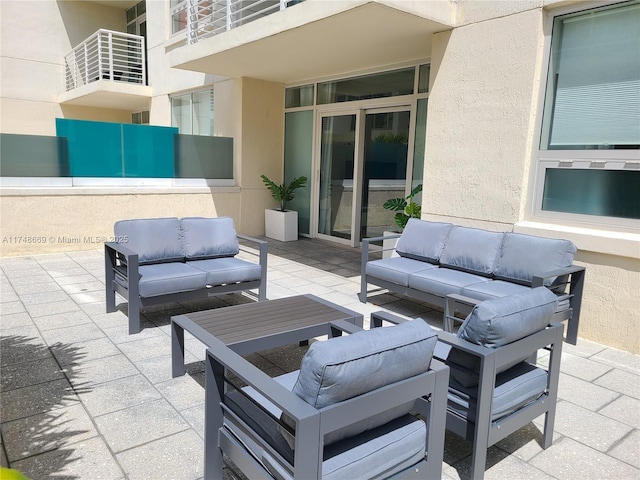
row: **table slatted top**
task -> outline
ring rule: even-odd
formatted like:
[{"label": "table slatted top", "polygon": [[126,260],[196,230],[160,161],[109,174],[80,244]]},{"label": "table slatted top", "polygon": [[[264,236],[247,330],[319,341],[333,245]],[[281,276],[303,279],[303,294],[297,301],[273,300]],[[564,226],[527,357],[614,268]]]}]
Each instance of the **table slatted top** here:
[{"label": "table slatted top", "polygon": [[173,318],[182,324],[182,319],[189,320],[228,345],[321,324],[339,320],[353,320],[361,314],[328,303],[312,295],[303,295],[215,309],[191,313]]}]

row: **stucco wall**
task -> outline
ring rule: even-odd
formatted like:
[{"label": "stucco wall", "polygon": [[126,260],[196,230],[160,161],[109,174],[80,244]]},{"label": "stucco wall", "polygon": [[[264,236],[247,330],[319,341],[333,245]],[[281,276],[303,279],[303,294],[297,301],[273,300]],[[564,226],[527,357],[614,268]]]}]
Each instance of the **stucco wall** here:
[{"label": "stucco wall", "polygon": [[242,130],[235,136],[237,148],[236,155],[238,172],[237,180],[242,188],[241,223],[242,229],[253,234],[264,234],[264,208],[274,208],[276,204],[259,176],[264,174],[274,181],[281,182],[283,174],[284,142],[284,85],[276,83],[246,78],[235,80],[237,88],[241,93],[239,122]]},{"label": "stucco wall", "polygon": [[0,31],[1,41],[0,60],[2,64],[2,81],[0,85],[0,125],[3,133],[15,133],[41,135],[55,135],[55,117],[62,117],[83,118],[93,120],[120,121],[126,113],[118,110],[97,111],[93,109],[84,108],[67,110],[56,102],[58,95],[64,91],[64,55],[100,28],[125,31],[124,10],[91,2],[61,1],[3,0],[0,4],[0,16],[3,20]]},{"label": "stucco wall", "polygon": [[427,122],[423,212],[455,217],[512,224],[518,221],[524,199],[525,178],[530,160],[532,108],[537,85],[533,80],[538,74],[538,48],[542,40],[542,13],[538,10],[468,25],[435,35],[433,43],[431,75],[432,81]]},{"label": "stucco wall", "polygon": [[176,189],[172,192],[140,189],[136,192],[114,189],[110,192],[95,190],[84,190],[75,188],[73,192],[57,191],[44,191],[39,195],[16,192],[4,193],[0,200],[1,215],[0,220],[0,256],[14,256],[100,248],[103,241],[113,235],[113,224],[119,219],[197,216],[231,216],[238,226],[240,211],[239,192],[237,188],[211,190],[202,188],[196,194]]}]

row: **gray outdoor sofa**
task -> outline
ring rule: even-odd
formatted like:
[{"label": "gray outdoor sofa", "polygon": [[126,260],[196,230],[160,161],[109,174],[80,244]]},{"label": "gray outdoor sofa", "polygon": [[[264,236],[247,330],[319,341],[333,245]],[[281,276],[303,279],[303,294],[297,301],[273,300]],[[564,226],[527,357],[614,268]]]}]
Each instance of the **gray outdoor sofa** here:
[{"label": "gray outdoor sofa", "polygon": [[[362,303],[366,303],[370,284],[438,306],[444,309],[449,295],[459,295],[477,300],[496,298],[529,290],[538,286],[545,286],[555,293],[558,299],[558,305],[553,320],[568,320],[566,341],[576,345],[584,280],[585,268],[573,264],[576,248],[574,244],[567,240],[546,238],[509,232],[494,232],[444,223],[410,219],[402,234],[362,240],[361,289],[359,296]],[[396,256],[371,261],[372,241],[398,238],[395,248]],[[445,329],[451,330],[453,319],[445,320]]]},{"label": "gray outdoor sofa", "polygon": [[[267,242],[237,234],[232,219],[227,217],[211,218],[192,217],[183,219],[173,218],[139,219],[117,221],[114,227],[115,242],[105,243],[105,280],[107,313],[116,311],[115,296],[116,292],[128,301],[129,334],[137,333],[141,331],[140,308],[146,306],[201,299],[223,294],[258,289],[258,301],[266,300]],[[259,257],[259,264],[235,257],[241,252]],[[257,252],[240,244],[239,239],[257,247]]]}]

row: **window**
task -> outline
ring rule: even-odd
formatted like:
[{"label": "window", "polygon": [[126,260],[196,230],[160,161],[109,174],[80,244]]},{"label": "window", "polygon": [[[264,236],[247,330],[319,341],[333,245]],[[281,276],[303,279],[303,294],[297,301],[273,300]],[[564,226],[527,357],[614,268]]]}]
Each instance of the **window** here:
[{"label": "window", "polygon": [[640,57],[637,50],[640,43],[640,1],[635,0],[554,17],[551,38],[551,47],[538,155],[538,170],[537,213],[542,216],[561,216],[589,222],[625,223],[622,219],[640,220],[639,196],[640,186]]},{"label": "window", "polygon": [[178,127],[180,134],[186,134],[212,136],[214,135],[214,98],[213,89],[209,89],[203,91],[172,97],[171,101],[172,115],[172,126]]},{"label": "window", "polygon": [[150,112],[147,110],[148,111],[144,111],[132,113],[132,124],[137,124],[148,125],[149,123],[149,116]]}]

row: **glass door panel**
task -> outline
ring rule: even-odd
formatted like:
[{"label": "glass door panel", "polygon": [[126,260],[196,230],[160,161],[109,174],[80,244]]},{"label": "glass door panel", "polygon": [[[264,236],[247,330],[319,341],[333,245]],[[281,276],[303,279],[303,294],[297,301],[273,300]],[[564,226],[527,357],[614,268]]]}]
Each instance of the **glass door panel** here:
[{"label": "glass door panel", "polygon": [[367,113],[364,122],[364,147],[363,176],[361,198],[361,208],[359,240],[363,238],[382,236],[384,231],[395,227],[394,212],[384,209],[383,205],[389,198],[405,197],[410,120],[410,111],[390,111],[379,113]]},{"label": "glass door panel", "polygon": [[352,222],[355,152],[357,119],[355,114],[322,117],[321,134],[321,139],[318,220],[318,233],[352,241]]}]

